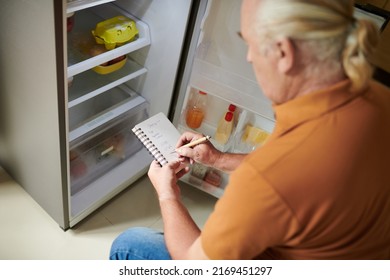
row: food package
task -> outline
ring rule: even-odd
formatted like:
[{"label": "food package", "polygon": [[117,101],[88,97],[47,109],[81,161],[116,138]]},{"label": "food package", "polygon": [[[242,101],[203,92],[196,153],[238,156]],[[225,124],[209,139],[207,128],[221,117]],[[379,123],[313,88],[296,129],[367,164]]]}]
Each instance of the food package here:
[{"label": "food package", "polygon": [[200,179],[203,179],[205,176],[208,169],[207,167],[199,163],[194,162],[191,166],[191,174],[196,177]]},{"label": "food package", "polygon": [[94,71],[99,74],[103,75],[111,73],[120,69],[125,65],[127,60],[127,56],[124,55],[112,60],[108,61],[108,62],[101,65],[99,65],[93,68]]},{"label": "food package", "polygon": [[113,50],[116,46],[135,40],[139,32],[134,21],[124,16],[117,16],[98,23],[96,26],[95,30],[92,30],[92,33],[95,38],[97,44],[104,44],[107,50]]},{"label": "food package", "polygon": [[[126,55],[122,55],[95,67],[93,69],[96,73],[101,74],[107,74],[111,73],[120,69],[125,65],[127,60],[127,56]],[[95,56],[99,55],[107,51],[104,46],[100,45],[96,45],[91,48],[89,52],[92,57]]]},{"label": "food package", "polygon": [[208,183],[217,187],[219,187],[221,183],[222,177],[220,173],[216,170],[212,169],[210,169],[206,174],[204,178],[204,181]]},{"label": "food package", "polygon": [[244,132],[242,136],[242,141],[254,145],[264,144],[269,135],[267,132],[259,128],[252,126],[248,124],[246,127]]}]

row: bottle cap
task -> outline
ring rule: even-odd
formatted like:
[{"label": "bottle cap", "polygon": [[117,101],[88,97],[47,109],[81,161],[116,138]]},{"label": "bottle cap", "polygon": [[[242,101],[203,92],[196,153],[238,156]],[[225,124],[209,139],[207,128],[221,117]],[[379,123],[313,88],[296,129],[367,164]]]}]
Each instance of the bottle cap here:
[{"label": "bottle cap", "polygon": [[230,112],[227,112],[225,116],[225,120],[229,122],[231,121],[233,117],[233,113],[229,111]]},{"label": "bottle cap", "polygon": [[199,91],[199,95],[200,94],[206,95],[207,93],[203,91]]},{"label": "bottle cap", "polygon": [[230,104],[228,108],[229,111],[234,112],[236,108],[236,106],[232,104]]}]

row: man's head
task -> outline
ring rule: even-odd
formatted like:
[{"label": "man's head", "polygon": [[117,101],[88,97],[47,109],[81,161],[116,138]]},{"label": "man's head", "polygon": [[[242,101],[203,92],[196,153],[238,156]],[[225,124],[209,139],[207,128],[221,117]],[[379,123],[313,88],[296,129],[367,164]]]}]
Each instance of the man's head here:
[{"label": "man's head", "polygon": [[241,33],[248,46],[247,60],[252,63],[257,78],[266,96],[270,98],[273,102],[279,104],[319,88],[328,86],[348,77],[352,83],[352,90],[358,91],[365,88],[372,73],[372,68],[367,60],[377,41],[377,30],[373,23],[363,20],[358,21],[353,16],[353,0],[348,0],[244,0],[241,13]]}]

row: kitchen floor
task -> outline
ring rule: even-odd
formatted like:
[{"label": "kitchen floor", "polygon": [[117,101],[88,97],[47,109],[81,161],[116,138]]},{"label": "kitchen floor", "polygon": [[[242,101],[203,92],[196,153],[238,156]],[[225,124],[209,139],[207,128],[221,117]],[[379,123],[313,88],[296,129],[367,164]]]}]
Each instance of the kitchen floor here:
[{"label": "kitchen floor", "polygon": [[[55,259],[64,260],[68,259],[79,260],[104,260],[108,259],[110,247],[112,242],[118,234],[130,227],[149,227],[162,230],[163,226],[158,203],[153,188],[146,175],[70,230],[64,231],[56,223],[19,185],[12,180],[0,166],[0,259],[4,260],[37,259],[44,260]],[[217,199],[201,191],[181,183],[183,200],[197,224],[202,227],[208,216],[212,210]]]}]

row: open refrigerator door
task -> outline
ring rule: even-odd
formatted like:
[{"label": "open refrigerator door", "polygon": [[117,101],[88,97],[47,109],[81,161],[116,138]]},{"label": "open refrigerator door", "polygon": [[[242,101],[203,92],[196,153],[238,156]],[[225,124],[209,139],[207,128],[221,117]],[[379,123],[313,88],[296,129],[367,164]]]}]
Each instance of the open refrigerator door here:
[{"label": "open refrigerator door", "polygon": [[[271,103],[263,94],[258,85],[251,66],[246,60],[246,47],[245,43],[238,34],[240,30],[240,1],[228,0],[224,1],[209,1],[205,3],[197,21],[197,31],[192,38],[196,46],[186,62],[186,66],[174,120],[181,132],[190,130],[207,135],[212,137],[211,141],[214,146],[223,151],[237,153],[248,153],[259,147],[265,142],[267,137],[273,130],[275,121]],[[196,163],[191,170],[182,180],[214,196],[219,197],[223,194],[225,188],[228,183],[228,174]],[[200,92],[207,93],[207,104],[202,121],[200,126],[195,128],[191,125],[189,112],[193,106],[193,98]],[[233,112],[233,129],[227,131],[225,137],[220,137],[218,128],[229,110]]]}]

